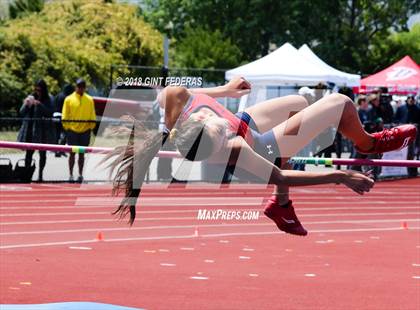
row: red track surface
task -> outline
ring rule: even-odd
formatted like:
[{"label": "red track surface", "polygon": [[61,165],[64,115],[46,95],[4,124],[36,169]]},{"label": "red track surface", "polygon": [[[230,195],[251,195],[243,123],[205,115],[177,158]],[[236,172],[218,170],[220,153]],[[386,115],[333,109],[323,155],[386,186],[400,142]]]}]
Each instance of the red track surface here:
[{"label": "red track surface", "polygon": [[[234,211],[261,210],[261,198],[268,195],[269,189],[259,186],[237,185],[217,190],[205,185],[190,185],[188,189],[153,186],[148,187],[135,225],[130,229],[124,221],[116,221],[109,215],[119,201],[109,197],[109,187],[94,185],[77,186],[48,184],[42,185],[1,185],[0,207],[0,274],[0,303],[38,303],[72,301],[92,301],[152,309],[391,309],[420,309],[420,178],[400,181],[378,183],[370,194],[360,197],[339,186],[325,186],[294,188],[292,194],[299,217],[310,233],[308,237],[295,237],[278,232],[274,224],[264,217],[262,211],[258,220],[197,220],[198,209]],[[94,240],[100,231],[105,241]]]}]

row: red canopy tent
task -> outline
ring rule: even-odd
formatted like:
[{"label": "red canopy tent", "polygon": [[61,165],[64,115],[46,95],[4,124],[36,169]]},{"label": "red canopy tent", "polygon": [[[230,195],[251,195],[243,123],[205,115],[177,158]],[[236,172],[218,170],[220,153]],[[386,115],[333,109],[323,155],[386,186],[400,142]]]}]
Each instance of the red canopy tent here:
[{"label": "red canopy tent", "polygon": [[359,89],[359,93],[368,93],[379,87],[387,87],[390,94],[414,94],[420,91],[420,69],[418,64],[409,56],[406,56],[389,67],[377,73],[367,77],[361,80],[361,85]]}]

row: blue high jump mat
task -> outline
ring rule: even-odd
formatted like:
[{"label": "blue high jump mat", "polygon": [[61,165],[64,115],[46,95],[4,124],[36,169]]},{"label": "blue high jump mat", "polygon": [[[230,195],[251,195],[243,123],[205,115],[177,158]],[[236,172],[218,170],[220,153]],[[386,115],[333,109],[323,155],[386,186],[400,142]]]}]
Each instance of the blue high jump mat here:
[{"label": "blue high jump mat", "polygon": [[0,304],[0,310],[140,310],[144,310],[144,309],[128,307],[121,306],[109,304],[100,303],[92,302],[62,302],[58,303],[36,304]]}]

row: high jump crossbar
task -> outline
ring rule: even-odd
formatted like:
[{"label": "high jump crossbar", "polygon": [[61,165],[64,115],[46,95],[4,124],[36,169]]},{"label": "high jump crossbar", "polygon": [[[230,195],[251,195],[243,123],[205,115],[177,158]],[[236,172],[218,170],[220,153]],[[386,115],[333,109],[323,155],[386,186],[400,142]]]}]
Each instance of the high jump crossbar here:
[{"label": "high jump crossbar", "polygon": [[[336,165],[363,166],[383,166],[406,167],[420,167],[420,160],[393,160],[371,159],[354,159],[332,158],[297,157],[291,157],[288,162],[292,164],[327,165],[325,166]],[[27,150],[50,151],[55,152],[78,153],[90,153],[105,154],[111,152],[114,148],[104,147],[87,147],[81,146],[61,145],[51,144],[29,143],[5,141],[0,140],[0,148]],[[183,158],[178,152],[170,151],[159,151],[156,157],[165,158]]]}]

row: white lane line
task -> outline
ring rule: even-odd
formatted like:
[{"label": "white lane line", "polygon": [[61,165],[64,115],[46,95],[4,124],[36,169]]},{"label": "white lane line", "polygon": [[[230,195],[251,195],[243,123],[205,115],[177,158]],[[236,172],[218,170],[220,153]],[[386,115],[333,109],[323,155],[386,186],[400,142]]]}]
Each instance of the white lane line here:
[{"label": "white lane line", "polygon": [[420,267],[420,264],[413,263],[412,266],[415,267]]},{"label": "white lane line", "polygon": [[[8,186],[0,185],[1,195],[2,198],[16,198],[15,191],[25,191],[25,197],[34,197],[38,198],[44,193],[48,193],[48,197],[69,197],[74,198],[76,194],[85,197],[95,197],[100,199],[106,196],[115,199],[119,198],[110,195],[111,187],[98,189],[89,188],[81,189],[74,188],[58,192],[57,194],[57,189],[45,190],[40,190],[32,187]],[[181,195],[182,198],[189,198],[184,196],[186,195],[191,196],[191,192],[198,194],[211,194],[209,190],[199,190],[191,188],[176,190],[164,188],[156,188],[151,191],[146,184],[144,193],[146,198],[163,195],[159,192],[162,191],[164,196],[176,196]],[[306,196],[323,197],[319,194],[331,194],[332,192],[338,196],[343,197],[350,197],[354,195],[351,191],[333,191],[330,189],[323,190],[320,188],[316,188],[309,190],[303,190],[296,188],[292,188],[291,193],[296,196]],[[254,197],[258,195],[269,194],[269,190],[265,189],[260,189],[254,188],[250,191],[243,187],[235,189],[231,188],[226,191],[221,188],[220,193],[226,193],[226,195],[237,195],[241,196],[247,193],[248,197]],[[392,196],[389,198],[395,198],[395,194],[401,192],[392,188],[385,190],[387,188],[374,188],[374,190],[367,194],[366,197],[382,197],[386,195]],[[418,197],[418,186],[412,190],[408,187],[404,187],[404,195]],[[163,198],[170,199],[169,197],[161,197]],[[13,193],[5,193],[8,191]]]},{"label": "white lane line", "polygon": [[110,215],[111,211],[107,212],[69,212],[41,213],[14,213],[7,214],[9,213],[4,214],[0,214],[0,217],[13,217],[32,216],[49,216],[68,215]]},{"label": "white lane line", "polygon": [[[80,244],[97,243],[97,239],[87,239],[89,240],[84,240],[62,241],[54,242],[36,243],[28,244],[10,245],[0,246],[0,249],[27,248],[30,247],[55,246],[62,245],[76,244]],[[117,238],[104,240],[103,242],[117,242],[128,241],[153,240],[184,239],[188,239],[192,238],[191,235],[183,235],[179,236],[169,236],[149,237],[127,238]]]},{"label": "white lane line", "polygon": [[[47,224],[70,223],[80,223],[103,222],[117,222],[118,220],[112,217],[108,219],[89,219],[67,220],[57,220],[35,221],[4,221],[0,222],[0,226],[5,225],[18,225],[41,224]],[[301,214],[300,217],[317,217],[338,216],[336,217],[345,216],[365,216],[369,217],[371,215],[384,215],[388,216],[397,215],[420,215],[419,213],[415,212],[388,212],[384,213],[329,213],[316,214],[318,213],[310,214]],[[152,218],[142,217],[141,214],[143,212],[139,212],[139,217],[136,221],[158,221],[167,219],[170,220],[189,220],[198,219],[195,217],[164,217]],[[258,209],[250,209],[248,210],[241,210],[244,211],[258,211]],[[197,209],[194,213],[198,213]]]},{"label": "white lane line", "polygon": [[[32,187],[28,186],[22,186],[4,185],[0,185],[0,190],[3,191],[28,191],[32,190]],[[1,197],[5,197],[7,195],[3,195],[2,193]],[[12,197],[17,195],[9,195],[12,196]]]},{"label": "white lane line", "polygon": [[194,276],[190,277],[190,279],[197,280],[208,280],[209,278],[208,277],[198,276]]},{"label": "white lane line", "polygon": [[27,281],[23,281],[18,283],[21,285],[28,286],[30,286],[33,284],[31,282]]},{"label": "white lane line", "polygon": [[32,224],[36,225],[37,224],[53,224],[74,223],[83,223],[104,222],[117,222],[119,221],[114,218],[110,219],[93,219],[73,220],[59,220],[39,221],[30,221],[10,222],[2,222],[1,221],[0,226],[15,225],[28,225]]},{"label": "white lane line", "polygon": [[[337,205],[344,204],[349,206],[343,207],[313,207],[309,208],[299,207],[299,211],[318,211],[341,210],[395,210],[397,211],[403,209],[417,209],[420,207],[411,205],[403,206],[397,206],[399,207],[382,205],[380,206],[367,206],[361,207],[353,206],[351,202],[347,203],[338,202],[338,203],[331,202],[329,203],[321,203],[324,205]],[[0,210],[68,210],[98,209],[110,210],[111,207],[98,206],[94,205],[88,206],[81,205],[73,206],[61,206],[24,206],[0,207]],[[151,214],[156,213],[181,213],[196,212],[198,209],[194,209],[174,210],[166,209],[164,210],[144,210],[139,213]],[[300,202],[299,205],[315,205],[320,203]],[[359,202],[358,205],[363,204],[372,205],[372,203]],[[246,210],[261,210],[259,209],[243,209]],[[201,203],[196,205],[199,206],[205,206]],[[243,206],[239,202],[236,206]],[[148,207],[142,205],[142,209]],[[222,203],[218,206],[224,206]],[[167,206],[161,206],[165,208]]]},{"label": "white lane line", "polygon": [[[265,195],[270,195],[270,190],[253,190],[249,191],[244,188],[243,190],[230,190],[226,191],[218,189],[199,191],[193,189],[185,188],[177,191],[165,189],[157,189],[154,191],[148,191],[145,188],[143,196],[146,199],[154,199],[157,197],[168,200],[173,200],[174,198],[186,200],[193,199],[197,196],[210,196],[209,199],[224,199],[224,195],[228,199],[238,199],[234,196],[248,199],[255,198],[259,198]],[[66,192],[57,191],[57,190],[48,191],[48,195],[43,195],[32,188],[33,189],[25,190],[25,198],[37,198],[40,200],[45,197],[50,200],[68,200],[81,199],[104,200],[108,198],[114,200],[121,199],[121,196],[111,196],[111,188],[98,191],[88,189],[83,191],[73,190]],[[332,196],[340,199],[352,197],[357,197],[351,191],[339,192],[332,192],[328,190],[324,193],[320,193],[318,188],[312,193],[294,191],[292,187],[291,192],[294,196],[307,198],[309,196],[316,198],[322,198],[331,199]],[[398,200],[396,194],[401,194],[401,190],[378,190],[374,188],[371,192],[365,194],[364,198],[380,198],[386,196],[391,196],[389,198]],[[1,197],[16,201],[26,201],[21,197],[16,197],[14,190],[9,193],[2,189]],[[419,197],[418,190],[419,187],[413,190],[404,190],[404,194],[408,197]],[[324,195],[332,193],[334,195]],[[219,195],[214,195],[215,192]]]},{"label": "white lane line", "polygon": [[[358,232],[381,231],[402,231],[404,230],[400,227],[390,227],[386,228],[371,228],[349,229],[336,229],[316,230],[312,230],[309,232],[314,233],[337,233]],[[203,238],[233,236],[237,236],[260,235],[266,235],[279,234],[283,234],[283,232],[276,231],[278,232],[268,232],[236,233],[226,233],[212,234],[202,235]],[[420,227],[414,227],[411,229],[416,230],[420,230]],[[291,252],[294,250],[288,249],[284,251]]]},{"label": "white lane line", "polygon": [[308,273],[303,276],[307,277],[316,277],[316,274]]},{"label": "white lane line", "polygon": [[239,256],[238,258],[241,260],[249,260],[252,258],[248,256]]},{"label": "white lane line", "polygon": [[[93,213],[87,212],[79,213],[75,212],[74,214],[68,213],[45,214],[40,214],[42,213],[36,214],[32,214],[32,216],[46,216],[77,215],[105,215],[112,216],[111,212],[91,212]],[[194,219],[198,219],[195,217],[143,217],[137,220],[144,220],[142,221],[150,220],[166,220],[164,219],[171,220],[177,220]],[[17,214],[13,215],[11,214],[9,215],[0,215],[0,217],[30,217],[30,214]],[[197,212],[195,213],[198,213],[198,209]]]},{"label": "white lane line", "polygon": [[172,267],[176,266],[176,264],[170,263],[160,263],[160,266],[168,267]]},{"label": "white lane line", "polygon": [[[106,197],[99,195],[96,197],[77,197],[57,199],[29,199],[21,200],[17,199],[3,200],[3,202],[14,203],[34,203],[38,202],[43,203],[64,202],[76,203],[92,203],[109,204],[114,203],[116,204],[122,201],[121,197],[117,198],[113,197]],[[189,202],[196,202],[199,196],[181,197],[175,195],[172,197],[163,197],[159,196],[155,197],[148,197],[146,196],[142,198],[143,203],[147,205],[155,205],[163,201],[168,202],[172,205],[180,204],[180,200],[184,203]],[[222,197],[218,196],[218,197],[205,196],[205,201],[219,201],[223,202],[224,201],[229,202],[227,201],[235,202],[239,200],[244,201],[261,201],[264,197]]]},{"label": "white lane line", "polygon": [[[50,242],[43,243],[21,244],[16,244],[6,245],[0,246],[0,249],[9,249],[24,248],[37,247],[54,246],[76,244],[97,243],[97,239],[90,239],[88,240],[76,240],[72,241]],[[108,238],[102,242],[122,242],[133,241],[156,240],[186,239],[193,239],[196,237],[189,235],[173,235],[171,236],[140,237],[126,238],[116,238],[112,239]],[[352,229],[340,229],[318,230],[311,230],[311,233],[347,233],[377,231],[387,232],[392,231],[403,231],[401,227],[390,227],[388,228],[374,228]],[[232,237],[239,236],[252,236],[269,235],[273,235],[284,234],[281,232],[278,231],[274,232],[253,232],[251,233],[247,232],[231,233],[209,234],[203,235],[200,237],[207,238]],[[420,227],[413,227],[412,230],[420,230]]]},{"label": "white lane line", "polygon": [[204,260],[205,263],[213,263],[216,261],[209,259]]},{"label": "white lane line", "polygon": [[[155,198],[153,203],[142,202],[142,207],[147,208],[154,208],[163,207],[168,208],[205,206],[210,208],[224,206],[257,206],[263,203],[263,198],[257,200],[247,201],[236,200],[232,202],[224,202],[221,200],[218,202],[208,202],[207,197],[204,200],[199,197],[195,197],[195,200],[191,202],[182,202],[178,203],[174,202],[160,202],[159,198]],[[302,199],[294,198],[295,205],[320,205],[324,206],[327,205],[345,205],[350,208],[357,205],[362,206],[366,205],[369,206],[374,205],[391,206],[394,208],[402,206],[410,206],[420,203],[420,199],[416,200],[415,199],[407,201],[382,201],[374,199],[373,200],[363,199],[363,201],[337,201],[337,198],[331,201],[322,201],[323,198],[319,198],[320,201],[313,201],[318,198],[312,198],[308,201],[300,201]],[[16,202],[10,202],[0,201],[0,210],[8,210],[6,208],[15,208],[19,207],[26,208],[33,208],[54,207],[58,208],[63,207],[86,208],[113,208],[119,206],[121,201],[117,201],[113,202],[108,200],[108,201],[95,202],[90,204],[78,202],[78,203],[75,202],[67,204],[58,201],[56,205],[51,205],[45,206],[47,202],[41,202],[37,204],[31,201],[25,201],[23,206],[16,205]],[[175,197],[176,201],[180,200]]]},{"label": "white lane line", "polygon": [[[319,214],[315,213],[311,214],[303,214],[299,217],[316,217],[339,216],[360,216],[395,215],[416,215],[420,216],[420,212],[381,212],[361,213],[352,212],[348,213],[323,213]],[[107,212],[66,212],[44,213],[10,213],[0,214],[0,217],[25,217],[48,216],[53,216],[76,215],[111,215],[111,211]],[[138,220],[142,220],[175,219],[196,219],[196,217],[167,217],[151,218],[143,217]],[[261,211],[258,209],[241,209],[241,211]],[[198,213],[198,208],[197,210],[190,212],[193,213]],[[162,211],[160,213],[167,213],[169,212]]]},{"label": "white lane line", "polygon": [[333,243],[334,241],[333,239],[329,239],[327,240],[319,240],[315,241],[315,243],[322,244],[326,244]]},{"label": "white lane line", "polygon": [[[197,202],[197,197],[194,202],[185,203],[161,202],[157,202],[152,204],[150,203],[142,203],[142,207],[185,207],[198,206],[196,205],[203,206],[222,206],[220,205],[235,206],[241,205],[248,206],[253,206],[262,204],[262,198],[260,201],[248,202],[242,202],[238,201],[230,203],[229,202],[223,203],[222,201],[213,203],[210,203],[202,201]],[[77,204],[77,203],[66,205],[71,207],[74,206],[75,208],[80,207],[84,207],[95,206],[99,205],[103,207],[115,207],[119,206],[120,202],[111,203],[107,202],[109,203],[103,202],[99,202],[92,204]],[[27,201],[24,205],[29,205],[33,207],[37,207],[39,206],[35,204],[31,201]],[[1,205],[3,206],[6,204],[2,201]],[[38,207],[45,206],[44,203]],[[9,205],[16,205],[14,202]],[[351,202],[347,203],[351,205]]]},{"label": "white lane line", "polygon": [[[197,225],[162,225],[160,226],[130,227],[95,228],[79,229],[46,230],[27,231],[13,232],[1,232],[0,236],[17,235],[40,234],[74,233],[85,232],[99,231],[97,230],[106,231],[131,231],[142,230],[165,229],[174,229],[195,228]],[[380,219],[376,220],[354,220],[332,221],[320,221],[304,222],[305,225],[320,224],[354,224],[377,223],[392,223],[404,221],[409,222],[420,222],[420,219],[391,219],[387,220]],[[199,226],[203,228],[209,228],[213,227],[224,228],[236,227],[259,226],[268,226],[266,227],[272,226],[272,222],[268,221],[265,223],[252,223],[254,222],[239,224],[227,224],[223,223],[217,224],[204,224]],[[228,241],[224,240],[220,240],[221,243],[227,243]]]},{"label": "white lane line", "polygon": [[78,250],[92,250],[92,248],[90,247],[85,247],[77,246],[79,247],[75,246],[70,246],[69,249]]},{"label": "white lane line", "polygon": [[[151,206],[155,206],[163,203],[173,205],[184,205],[195,204],[198,198],[206,197],[205,199],[210,205],[220,202],[225,202],[229,204],[242,203],[253,203],[260,202],[266,198],[267,194],[263,193],[257,196],[243,196],[240,194],[232,197],[226,196],[221,196],[211,197],[210,194],[205,196],[199,195],[186,197],[181,195],[174,195],[170,197],[163,197],[159,195],[153,196],[144,196],[142,199],[144,205]],[[83,205],[97,204],[110,205],[119,204],[122,200],[121,196],[117,198],[104,195],[98,195],[98,197],[87,197],[82,195],[78,198],[76,193],[72,198],[48,199],[50,196],[46,195],[48,198],[38,199],[40,195],[32,199],[5,199],[2,198],[2,204],[30,203],[32,206],[38,203],[41,205],[48,203],[67,203]],[[327,195],[295,195],[294,200],[301,202],[308,200],[313,203],[324,204],[338,201],[346,203],[361,203],[362,201],[355,200],[353,196]],[[364,202],[375,202],[385,204],[391,203],[396,204],[407,203],[407,200],[419,201],[419,195],[404,195],[406,201],[402,201],[396,195],[401,193],[394,193],[393,197],[386,197],[385,201],[383,195],[373,196],[364,196],[363,199]]]},{"label": "white lane line", "polygon": [[26,244],[19,244],[0,246],[0,249],[5,249],[22,248],[37,247],[48,246],[67,245],[76,244],[80,244],[97,243],[97,242],[96,238],[91,240],[80,240],[55,242],[36,243]]},{"label": "white lane line", "polygon": [[[102,200],[104,196],[108,196],[114,199],[118,199],[109,195],[109,192],[104,194],[84,192],[79,194],[81,195],[79,196],[85,197],[89,197],[102,198]],[[48,193],[48,195],[45,195],[50,198],[55,197],[70,197],[76,199],[78,195],[74,193],[59,193],[61,194],[53,193]],[[31,189],[29,193],[25,193],[25,198],[29,198],[34,197],[38,198],[42,195],[41,193],[31,194],[32,191],[33,193],[33,189]],[[9,201],[9,199],[5,199],[6,198],[16,198],[16,194],[2,194],[0,195],[4,201]],[[1,186],[0,185],[0,190],[2,190]],[[12,201],[15,199],[10,199]]]},{"label": "white lane line", "polygon": [[[53,192],[57,192],[57,187],[60,192],[64,192],[85,194],[91,192],[102,192],[107,194],[111,191],[111,187],[110,183],[105,185],[101,184],[95,187],[87,186],[79,187],[69,186],[65,184],[62,186],[55,186],[52,184],[47,187],[54,187],[51,189],[38,188],[32,186],[30,191],[32,195],[49,194]],[[209,193],[209,189],[202,186],[196,186],[190,183],[188,188],[168,188],[168,186],[154,185],[144,185],[144,191],[146,195],[153,195],[160,191],[166,191],[174,195],[183,195],[182,190],[193,191],[196,193],[204,194]],[[396,194],[400,194],[399,189],[401,189],[408,193],[415,195],[418,193],[418,184],[406,184],[402,185],[394,184],[385,187],[384,184],[378,183],[375,187],[374,192],[369,193],[369,195],[382,194],[387,194],[393,196]],[[346,196],[350,196],[353,194],[342,187],[331,187],[315,186],[308,190],[304,190],[296,188],[291,189],[292,194],[303,194],[332,193]],[[241,184],[237,186],[231,186],[225,190],[221,189],[223,191],[230,194],[237,193],[241,194],[248,193],[267,193],[272,187],[263,186],[259,187],[254,185],[248,186]],[[3,193],[1,193],[6,195],[6,192],[13,192],[19,188],[20,186],[15,185],[13,190],[2,189]]]},{"label": "white lane line", "polygon": [[252,277],[258,277],[259,275],[258,274],[250,273],[249,276]]},{"label": "white lane line", "polygon": [[[112,190],[100,192],[89,191],[81,192],[74,191],[70,193],[62,193],[58,194],[51,192],[45,194],[39,193],[33,194],[33,189],[29,191],[23,191],[25,194],[24,198],[15,196],[18,189],[11,194],[5,194],[2,189],[0,196],[4,202],[24,203],[29,201],[38,202],[94,202],[106,202],[123,200],[121,196],[118,197],[109,195]],[[271,194],[267,191],[248,192],[225,192],[216,190],[217,195],[214,195],[214,192],[197,192],[186,189],[182,192],[167,192],[164,190],[154,193],[145,193],[143,197],[146,201],[152,201],[157,199],[162,200],[172,201],[176,199],[184,201],[191,201],[200,197],[204,197],[210,201],[219,200],[230,200],[234,201],[239,199],[244,200],[254,200],[264,198]],[[398,201],[398,195],[401,195],[401,191],[378,192],[366,194],[362,198],[355,196],[351,193],[344,195],[341,193],[333,193],[329,192],[328,195],[309,193],[299,193],[291,191],[295,199],[304,200],[309,200],[310,198],[328,200],[340,200],[362,199],[377,199],[381,201]],[[404,191],[404,197],[411,199],[418,199],[420,195],[414,191]]]}]

